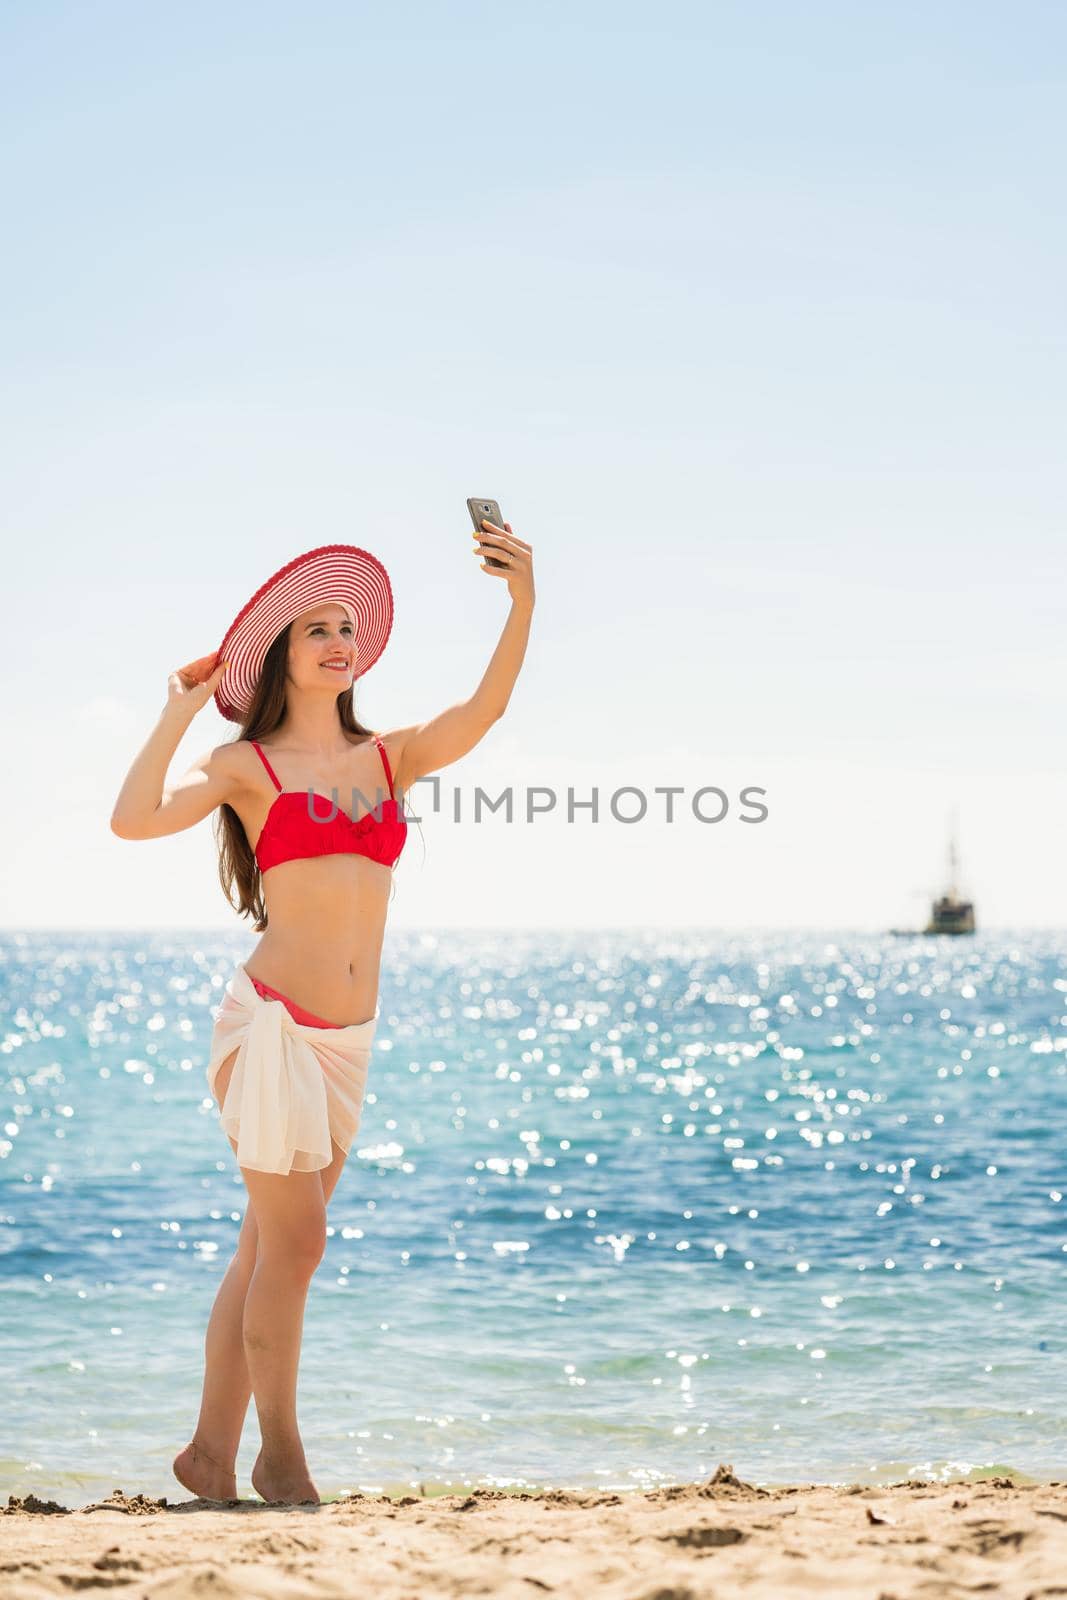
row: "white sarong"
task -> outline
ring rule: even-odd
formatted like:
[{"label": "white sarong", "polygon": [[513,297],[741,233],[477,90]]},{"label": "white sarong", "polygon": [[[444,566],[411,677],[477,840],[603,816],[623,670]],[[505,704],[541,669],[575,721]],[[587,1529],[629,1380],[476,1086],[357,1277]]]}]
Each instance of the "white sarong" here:
[{"label": "white sarong", "polygon": [[325,1029],[297,1023],[282,1002],[259,995],[242,964],[238,964],[216,1012],[206,1076],[211,1093],[220,1064],[237,1048],[238,1052],[220,1115],[223,1131],[236,1140],[238,1165],[269,1173],[319,1170],[333,1161],[332,1139],[347,1153],[360,1123],[373,1039],[380,1012],[360,1023]]}]

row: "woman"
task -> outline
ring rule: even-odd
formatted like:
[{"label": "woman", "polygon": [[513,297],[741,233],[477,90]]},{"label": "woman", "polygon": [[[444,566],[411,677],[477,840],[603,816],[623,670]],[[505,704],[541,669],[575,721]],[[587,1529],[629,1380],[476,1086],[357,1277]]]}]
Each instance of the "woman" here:
[{"label": "woman", "polygon": [[[254,1394],[263,1443],[251,1475],[254,1489],[267,1501],[319,1503],[295,1418],[297,1372],[307,1287],[326,1247],[326,1209],[358,1125],[378,1007],[379,970],[392,870],[407,835],[399,796],[418,779],[464,757],[503,714],[523,662],[534,603],[531,545],[485,521],[473,545],[483,571],[507,580],[512,607],[493,656],[474,694],[428,720],[376,736],[355,717],[352,684],[382,653],[392,625],[392,591],[384,567],[370,553],[352,546],[324,546],[296,558],[259,589],[232,624],[219,651],[170,674],[167,706],[121,787],[110,826],[123,839],[149,839],[180,832],[219,811],[220,877],[228,897],[262,936],[231,978],[215,1018],[207,1077],[249,1194],[236,1249],[218,1291],[207,1328],[202,1403],[194,1436],[172,1463],[180,1484],[204,1498],[236,1498],[235,1460],[250,1395]],[[213,694],[222,714],[240,724],[241,733],[197,761],[174,788],[164,788],[169,763],[191,720]]]}]

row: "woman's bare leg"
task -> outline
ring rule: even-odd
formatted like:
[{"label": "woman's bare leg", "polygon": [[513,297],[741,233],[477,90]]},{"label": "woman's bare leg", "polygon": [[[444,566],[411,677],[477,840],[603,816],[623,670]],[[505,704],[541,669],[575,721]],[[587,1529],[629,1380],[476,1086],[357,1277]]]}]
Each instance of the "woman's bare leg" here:
[{"label": "woman's bare leg", "polygon": [[257,1262],[246,1293],[243,1325],[244,1345],[263,1444],[252,1474],[253,1486],[265,1500],[319,1503],[319,1496],[309,1472],[296,1416],[297,1378],[306,1299],[310,1283],[326,1248],[326,1208],[319,1172],[266,1173],[241,1168],[256,1213],[259,1235]]},{"label": "woman's bare leg", "polygon": [[174,1458],[173,1469],[180,1482],[193,1493],[206,1498],[231,1499],[237,1496],[235,1460],[252,1390],[244,1350],[242,1330],[245,1298],[255,1263],[257,1230],[254,1209],[248,1204],[237,1247],[216,1294],[205,1336],[205,1368],[199,1417],[191,1442]]},{"label": "woman's bare leg", "polygon": [[[245,1320],[248,1291],[259,1259],[259,1226],[251,1192],[236,1249],[216,1295],[205,1337],[205,1370],[199,1419],[192,1440],[174,1460],[173,1469],[180,1482],[193,1493],[207,1498],[236,1499],[235,1459],[253,1387],[245,1345]],[[279,1494],[272,1454],[265,1453],[270,1434],[269,1428],[252,1474],[258,1491],[273,1490],[267,1498],[287,1498],[284,1493]],[[347,1154],[334,1142],[331,1165],[313,1174],[290,1175],[319,1179],[324,1206],[334,1191]],[[237,1054],[236,1050],[221,1066],[215,1082],[217,1103],[223,1104]],[[313,1487],[309,1481],[300,1485],[306,1491]],[[237,1143],[231,1137],[229,1141],[236,1155]],[[302,1331],[302,1304],[299,1322]]]}]

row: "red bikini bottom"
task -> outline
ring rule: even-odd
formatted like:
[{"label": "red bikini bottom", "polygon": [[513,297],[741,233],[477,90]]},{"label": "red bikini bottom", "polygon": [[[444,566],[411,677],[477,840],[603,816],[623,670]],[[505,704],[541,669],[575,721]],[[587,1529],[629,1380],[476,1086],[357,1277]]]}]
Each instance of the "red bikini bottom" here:
[{"label": "red bikini bottom", "polygon": [[345,1026],[323,1020],[271,987],[249,974],[250,980],[261,997],[280,1001],[286,1008],[293,1019],[300,1025],[325,1028],[333,1028]]}]

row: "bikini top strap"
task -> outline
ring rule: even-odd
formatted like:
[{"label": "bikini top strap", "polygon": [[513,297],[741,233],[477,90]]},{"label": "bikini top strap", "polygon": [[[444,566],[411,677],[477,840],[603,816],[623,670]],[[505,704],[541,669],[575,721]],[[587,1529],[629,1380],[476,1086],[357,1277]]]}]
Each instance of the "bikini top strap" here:
[{"label": "bikini top strap", "polygon": [[277,790],[282,793],[282,787],[275,774],[264,752],[260,746],[255,740],[249,741],[260,757]]},{"label": "bikini top strap", "polygon": [[395,799],[393,787],[393,778],[385,748],[380,738],[375,735],[375,742],[379,750],[389,785],[390,797]]}]

